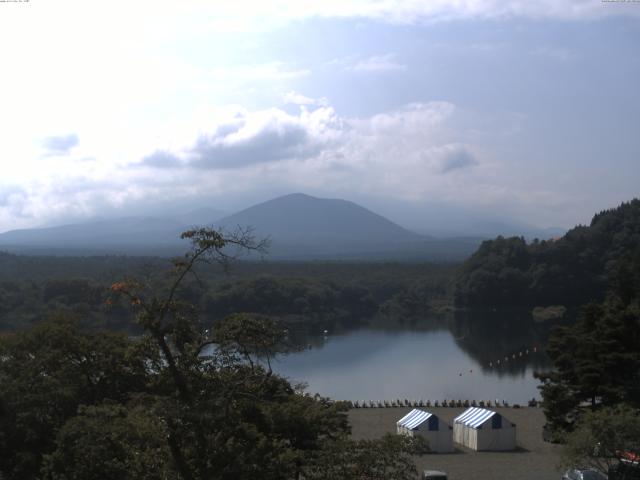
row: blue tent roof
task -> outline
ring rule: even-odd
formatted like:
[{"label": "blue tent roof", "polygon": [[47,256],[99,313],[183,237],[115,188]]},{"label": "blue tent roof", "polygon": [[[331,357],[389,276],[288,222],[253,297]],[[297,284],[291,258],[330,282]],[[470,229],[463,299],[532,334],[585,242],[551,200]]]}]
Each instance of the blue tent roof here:
[{"label": "blue tent roof", "polygon": [[410,429],[414,429],[429,419],[433,414],[429,412],[424,411],[417,409],[412,409],[408,414],[403,417],[397,422],[398,426],[402,426]]},{"label": "blue tent roof", "polygon": [[498,413],[483,408],[471,407],[466,410],[460,415],[454,419],[454,423],[460,423],[466,426],[476,429],[486,422],[489,419]]}]

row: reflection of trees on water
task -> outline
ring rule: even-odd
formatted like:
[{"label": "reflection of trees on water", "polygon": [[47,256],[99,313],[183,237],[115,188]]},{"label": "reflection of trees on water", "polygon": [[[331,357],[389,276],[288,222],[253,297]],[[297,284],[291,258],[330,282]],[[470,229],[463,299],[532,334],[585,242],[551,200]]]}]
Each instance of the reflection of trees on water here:
[{"label": "reflection of trees on water", "polygon": [[427,318],[403,318],[395,316],[378,315],[369,319],[351,318],[346,322],[339,322],[328,319],[321,323],[290,322],[286,324],[286,337],[281,350],[285,353],[291,353],[310,349],[323,348],[331,337],[355,331],[362,328],[386,332],[412,331],[419,332],[427,332],[443,330],[447,330],[450,322],[449,315],[432,316]]},{"label": "reflection of trees on water", "polygon": [[549,325],[534,322],[529,310],[489,311],[460,311],[451,316],[449,327],[457,345],[477,362],[484,374],[495,374],[499,376],[522,376],[529,367],[540,371],[549,367],[549,361],[544,352],[550,329]]},{"label": "reflection of trees on water", "polygon": [[[477,363],[482,373],[490,375],[518,377],[525,375],[528,369],[541,371],[549,368],[550,363],[544,351],[552,323],[539,323],[533,321],[530,310],[514,310],[505,311],[472,310],[418,319],[377,316],[368,322],[358,321],[347,327],[336,322],[328,322],[322,326],[299,323],[294,327],[289,326],[285,351],[289,353],[305,350],[322,348],[332,336],[356,330],[363,327],[388,332],[408,331],[423,332],[431,332],[449,330],[456,345]],[[328,333],[324,335],[324,326]]]}]

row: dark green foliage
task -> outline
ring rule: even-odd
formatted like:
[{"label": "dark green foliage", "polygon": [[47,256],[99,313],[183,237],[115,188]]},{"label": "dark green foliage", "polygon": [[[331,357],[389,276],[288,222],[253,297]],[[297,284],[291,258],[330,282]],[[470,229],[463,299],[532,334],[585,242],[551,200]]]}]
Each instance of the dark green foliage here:
[{"label": "dark green foliage", "polygon": [[565,466],[571,468],[577,465],[593,468],[604,473],[617,466],[626,453],[636,453],[640,443],[640,415],[638,410],[624,406],[609,407],[593,412],[586,412],[580,420],[574,431],[565,438],[566,443],[563,449],[562,461]]},{"label": "dark green foliage", "polygon": [[528,244],[521,238],[501,238],[484,242],[475,254],[464,263],[457,276],[455,287],[455,301],[457,305],[491,307],[517,306],[556,305],[576,306],[592,301],[602,301],[607,287],[607,282],[619,260],[635,253],[640,243],[640,200],[635,199],[612,210],[604,211],[594,216],[589,227],[579,226],[571,230],[563,237],[557,240],[537,241]]},{"label": "dark green foliage", "polygon": [[28,479],[37,473],[42,455],[52,449],[57,431],[71,418],[75,415],[80,405],[93,405],[108,399],[121,402],[127,399],[131,391],[144,391],[147,375],[143,357],[139,354],[137,345],[129,342],[124,335],[112,333],[90,334],[81,331],[77,321],[59,318],[42,324],[27,333],[5,335],[0,340],[0,433],[0,469],[10,479]]},{"label": "dark green foliage", "polygon": [[371,293],[367,288],[350,285],[342,285],[310,279],[280,279],[273,277],[262,277],[258,279],[223,285],[216,291],[208,295],[204,302],[204,310],[219,315],[227,315],[236,311],[283,317],[290,322],[300,321],[303,317],[305,322],[330,322],[355,323],[372,316],[377,312],[378,306]]},{"label": "dark green foliage", "polygon": [[632,259],[624,258],[613,268],[612,276],[615,280],[605,302],[601,304],[591,304],[584,308],[578,322],[573,326],[556,328],[549,339],[547,352],[556,367],[553,371],[538,375],[543,382],[541,389],[544,400],[543,404],[547,418],[554,430],[570,430],[574,422],[580,415],[582,405],[588,404],[594,409],[604,406],[613,406],[625,404],[640,408],[640,283],[635,275],[628,274],[640,268],[640,257],[636,256]]},{"label": "dark green foliage", "polygon": [[275,356],[284,332],[277,322],[252,315],[233,315],[219,321],[212,331],[199,320],[198,311],[178,297],[198,261],[227,261],[225,245],[236,242],[239,248],[257,248],[250,237],[222,237],[206,230],[196,230],[185,236],[193,241],[193,251],[173,261],[174,267],[166,282],[155,289],[143,282],[130,279],[111,285],[112,302],[125,301],[134,312],[144,334],[136,340],[117,334],[83,332],[75,322],[61,318],[26,332],[0,336],[0,477],[12,480],[140,479],[169,479],[201,480],[252,478],[268,479],[330,478],[361,479],[363,474],[373,478],[410,478],[416,474],[410,455],[422,451],[415,442],[387,438],[378,442],[355,442],[350,439],[344,404],[300,392],[257,360]]},{"label": "dark green foliage", "polygon": [[419,455],[428,451],[428,446],[422,437],[411,437],[387,434],[380,439],[355,441],[344,439],[337,442],[329,442],[318,453],[318,459],[312,467],[305,469],[304,478],[319,480],[365,479],[376,480],[412,480],[416,478],[417,472],[411,455]]},{"label": "dark green foliage", "polygon": [[[197,265],[197,278],[188,278],[179,285],[177,293],[180,299],[195,306],[201,316],[217,320],[236,312],[275,316],[287,324],[307,330],[340,329],[367,322],[380,313],[387,317],[401,318],[418,317],[448,303],[448,288],[454,268],[450,265],[383,263],[379,264],[327,263],[315,262],[305,263],[281,262],[269,263],[239,262],[227,275],[207,264]],[[166,288],[166,279],[162,274],[161,259],[128,257],[33,257],[4,254],[0,253],[0,331],[15,331],[24,330],[54,311],[78,316],[86,326],[98,329],[126,330],[134,334],[142,333],[128,310],[119,304],[107,305],[110,284],[122,278],[136,278],[142,283],[156,289]]]},{"label": "dark green foliage", "polygon": [[56,450],[45,458],[43,478],[49,480],[167,480],[179,478],[170,467],[170,453],[165,440],[166,429],[158,417],[150,413],[142,406],[133,406],[128,408],[118,404],[106,403],[95,406],[80,406],[77,415],[64,424],[58,433]]}]

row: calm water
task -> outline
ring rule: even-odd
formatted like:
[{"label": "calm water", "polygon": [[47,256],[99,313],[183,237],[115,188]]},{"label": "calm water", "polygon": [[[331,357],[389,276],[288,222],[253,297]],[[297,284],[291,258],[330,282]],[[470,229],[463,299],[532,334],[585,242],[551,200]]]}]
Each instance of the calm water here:
[{"label": "calm water", "polygon": [[307,382],[309,392],[344,400],[420,399],[433,401],[447,399],[506,400],[512,403],[523,403],[532,398],[539,398],[538,381],[533,378],[533,372],[547,368],[549,363],[541,351],[547,336],[535,324],[515,322],[507,318],[494,318],[480,322],[477,317],[450,319],[445,327],[429,325],[398,326],[384,329],[363,328],[338,334],[319,335],[309,339],[309,345],[302,351],[279,357],[273,369],[294,382]]}]

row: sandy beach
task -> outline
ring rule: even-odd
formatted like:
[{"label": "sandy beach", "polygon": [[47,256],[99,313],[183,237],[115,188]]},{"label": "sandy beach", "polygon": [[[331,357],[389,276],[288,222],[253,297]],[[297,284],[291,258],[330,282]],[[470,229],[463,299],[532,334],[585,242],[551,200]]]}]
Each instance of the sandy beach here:
[{"label": "sandy beach", "polygon": [[[425,469],[441,470],[446,472],[451,480],[560,480],[562,472],[558,465],[560,458],[560,446],[542,441],[542,427],[545,422],[544,415],[540,408],[526,408],[495,408],[498,412],[517,426],[517,450],[510,452],[475,452],[454,443],[456,451],[450,454],[428,454],[416,459],[416,465],[420,473]],[[410,407],[402,408],[371,408],[350,410],[349,415],[353,438],[375,438],[387,433],[395,433],[397,420],[410,411]],[[453,419],[462,412],[465,408],[432,408],[422,408],[431,411],[444,421],[451,424]]]}]

